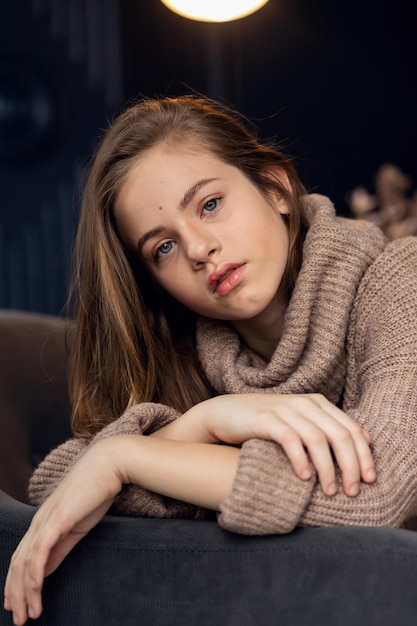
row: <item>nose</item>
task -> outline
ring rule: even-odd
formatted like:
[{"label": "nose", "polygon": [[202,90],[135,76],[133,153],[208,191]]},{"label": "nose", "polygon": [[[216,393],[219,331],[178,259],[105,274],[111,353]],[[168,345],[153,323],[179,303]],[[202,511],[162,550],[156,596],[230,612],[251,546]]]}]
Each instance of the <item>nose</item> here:
[{"label": "nose", "polygon": [[197,269],[201,267],[210,260],[213,255],[220,249],[220,243],[218,239],[207,225],[195,225],[189,226],[183,240],[186,254],[191,264]]}]

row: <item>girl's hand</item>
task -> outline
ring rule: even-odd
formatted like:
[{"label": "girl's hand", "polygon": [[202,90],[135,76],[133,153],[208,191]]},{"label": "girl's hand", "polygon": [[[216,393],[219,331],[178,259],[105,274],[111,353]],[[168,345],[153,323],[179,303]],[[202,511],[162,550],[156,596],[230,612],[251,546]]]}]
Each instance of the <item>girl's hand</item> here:
[{"label": "girl's hand", "polygon": [[37,511],[27,532],[21,541],[12,557],[5,585],[5,594],[4,609],[13,612],[13,621],[15,625],[23,625],[28,618],[38,618],[42,611],[41,593],[44,578],[55,570],[71,550],[105,514],[122,486],[122,481],[113,467],[110,448],[106,440],[94,445],[73,467],[56,490]]},{"label": "girl's hand", "polygon": [[309,479],[312,474],[309,458],[317,472],[322,490],[327,495],[334,495],[337,491],[335,461],[341,470],[344,490],[348,496],[358,495],[361,480],[371,484],[376,478],[375,468],[370,447],[371,436],[349,417],[320,394],[258,394],[225,395],[212,398],[195,406],[177,420],[153,435],[159,437],[188,440],[193,437],[195,441],[220,442],[239,444],[253,438],[271,440],[280,444],[289,458],[294,470],[301,479]]}]

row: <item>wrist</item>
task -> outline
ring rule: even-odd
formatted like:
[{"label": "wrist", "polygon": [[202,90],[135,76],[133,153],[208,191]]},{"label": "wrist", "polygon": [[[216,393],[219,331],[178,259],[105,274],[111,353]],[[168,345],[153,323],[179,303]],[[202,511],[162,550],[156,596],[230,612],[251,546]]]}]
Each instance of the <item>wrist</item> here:
[{"label": "wrist", "polygon": [[213,432],[210,424],[211,400],[206,400],[195,405],[179,417],[167,425],[157,431],[153,432],[149,437],[174,441],[192,442],[199,443],[218,443],[219,441]]},{"label": "wrist", "polygon": [[93,445],[100,457],[100,461],[106,469],[111,468],[111,473],[114,477],[114,484],[118,487],[116,494],[121,490],[123,485],[132,482],[130,478],[132,459],[137,461],[139,441],[142,437],[141,435],[121,434],[107,437]]},{"label": "wrist", "polygon": [[211,443],[209,444],[219,443],[219,439],[216,435],[215,430],[215,422],[216,398],[210,398],[199,403],[191,408],[186,414],[188,422],[188,429],[191,435],[190,440],[202,443]]}]

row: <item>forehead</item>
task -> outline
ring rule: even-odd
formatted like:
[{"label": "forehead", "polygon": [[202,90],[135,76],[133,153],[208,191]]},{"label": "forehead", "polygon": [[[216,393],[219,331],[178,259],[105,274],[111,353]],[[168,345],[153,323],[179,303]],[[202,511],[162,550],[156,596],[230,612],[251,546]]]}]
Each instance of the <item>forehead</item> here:
[{"label": "forehead", "polygon": [[193,184],[200,178],[218,177],[226,175],[227,171],[234,169],[208,150],[200,149],[188,144],[175,147],[162,145],[151,148],[133,162],[120,187],[115,204],[116,211],[119,206],[135,196],[154,195],[162,193],[184,193],[184,186]]},{"label": "forehead", "polygon": [[221,162],[219,158],[212,152],[208,149],[202,147],[191,141],[186,141],[179,144],[164,143],[156,145],[142,153],[138,158],[133,161],[125,180],[133,176],[138,176],[140,173],[153,168],[162,168],[168,165],[172,167],[181,163],[188,164],[192,162],[200,163],[198,165],[207,165],[211,162]]},{"label": "forehead", "polygon": [[150,209],[171,207],[177,205],[191,187],[203,179],[224,178],[231,167],[207,150],[197,148],[192,144],[185,144],[178,147],[159,145],[148,150],[133,162],[116,196],[113,211],[117,222],[124,221],[128,214]]}]

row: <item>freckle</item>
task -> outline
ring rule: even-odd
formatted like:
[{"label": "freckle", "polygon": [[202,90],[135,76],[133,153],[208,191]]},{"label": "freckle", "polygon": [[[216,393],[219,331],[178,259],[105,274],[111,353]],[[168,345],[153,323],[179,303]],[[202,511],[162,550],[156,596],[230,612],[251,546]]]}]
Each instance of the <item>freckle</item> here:
[{"label": "freckle", "polygon": [[161,206],[159,206],[159,210],[162,210],[164,208]]}]

